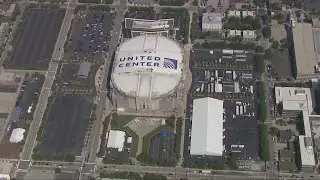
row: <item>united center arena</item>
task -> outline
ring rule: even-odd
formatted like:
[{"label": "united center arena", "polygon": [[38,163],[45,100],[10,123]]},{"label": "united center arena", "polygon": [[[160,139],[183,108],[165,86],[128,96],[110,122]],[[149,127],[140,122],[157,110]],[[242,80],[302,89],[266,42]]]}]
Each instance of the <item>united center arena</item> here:
[{"label": "united center arena", "polygon": [[120,45],[115,55],[111,77],[112,99],[114,104],[116,104],[118,109],[135,110],[157,110],[164,106],[165,101],[169,101],[166,103],[172,103],[172,98],[174,99],[180,83],[182,79],[183,55],[183,50],[179,44],[173,40],[166,37],[155,34],[145,34],[145,35],[134,37],[125,41],[125,42]]}]

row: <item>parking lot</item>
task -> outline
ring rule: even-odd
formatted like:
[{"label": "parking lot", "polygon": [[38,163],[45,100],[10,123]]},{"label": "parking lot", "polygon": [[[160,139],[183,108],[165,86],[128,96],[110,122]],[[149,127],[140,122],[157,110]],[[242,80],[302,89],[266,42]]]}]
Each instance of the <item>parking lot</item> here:
[{"label": "parking lot", "polygon": [[66,49],[68,57],[74,57],[84,59],[88,57],[92,57],[99,56],[103,53],[107,52],[109,47],[108,46],[108,42],[110,38],[110,32],[112,28],[113,22],[114,14],[109,13],[105,12],[89,12],[91,13],[76,16],[72,29],[72,34],[68,41],[68,45]]},{"label": "parking lot", "polygon": [[[22,85],[13,109],[9,119],[9,123],[7,128],[6,133],[1,143],[0,148],[0,157],[7,155],[7,157],[18,157],[19,154],[22,147],[21,144],[14,144],[9,142],[10,137],[13,129],[18,128],[22,128],[27,131],[23,134],[26,136],[28,130],[33,117],[33,113],[37,104],[39,93],[43,84],[44,80],[44,76],[39,74],[26,77],[22,83]],[[2,146],[7,146],[3,149]]]},{"label": "parking lot", "polygon": [[[100,65],[96,64],[85,62],[81,62],[83,63],[63,63],[59,73],[59,77],[58,78],[62,83],[63,81],[62,90],[67,91],[76,91],[85,93],[89,93],[95,90],[95,79],[94,79],[99,66]],[[81,68],[82,65],[85,68]]]},{"label": "parking lot", "polygon": [[55,43],[59,33],[60,29],[65,13],[64,9],[45,10],[37,9],[31,9],[28,14],[26,21],[23,25],[23,29],[19,36],[18,41],[11,57],[9,61],[5,63],[5,67],[12,69],[47,69],[54,49]]},{"label": "parking lot", "polygon": [[[33,117],[33,113],[36,107],[39,95],[40,92],[44,81],[44,76],[42,75],[33,75],[25,78],[21,88],[20,94],[19,95],[13,112],[11,116],[11,121],[16,122],[18,127],[25,128],[24,126],[27,120],[31,121]],[[20,116],[15,116],[15,115],[19,115]]]},{"label": "parking lot", "polygon": [[46,119],[43,119],[44,126],[43,128],[41,141],[39,147],[39,153],[43,156],[60,156],[68,154],[80,155],[81,150],[84,140],[90,117],[91,108],[92,102],[92,97],[87,96],[73,95],[65,95],[61,96],[57,96],[54,101],[51,105],[48,113]]},{"label": "parking lot", "polygon": [[192,107],[193,99],[208,97],[224,100],[225,119],[224,126],[224,143],[227,153],[234,152],[240,160],[252,160],[258,158],[259,141],[258,126],[256,118],[257,112],[255,97],[256,77],[253,66],[253,57],[250,53],[240,50],[196,50],[191,52],[190,68],[193,76],[193,82],[188,95],[187,104],[187,119],[185,125],[186,130],[185,136],[184,155],[185,163],[187,166],[200,167],[215,164],[221,160],[214,158],[204,159],[200,157],[190,157],[189,151],[190,149],[190,136],[192,120]]},{"label": "parking lot", "polygon": [[131,147],[131,143],[128,143],[128,137],[131,136],[127,134],[129,133],[126,133],[125,140],[123,147],[124,148],[120,151],[116,148],[105,148],[103,163],[108,164],[130,164]]},{"label": "parking lot", "polygon": [[[173,148],[174,138],[174,134],[171,132],[167,131],[163,131],[163,132],[158,133],[152,137],[151,136],[150,142],[149,153],[153,160],[157,161],[168,162],[168,164],[172,163],[174,160]],[[160,164],[164,164],[166,163],[162,163]]]}]

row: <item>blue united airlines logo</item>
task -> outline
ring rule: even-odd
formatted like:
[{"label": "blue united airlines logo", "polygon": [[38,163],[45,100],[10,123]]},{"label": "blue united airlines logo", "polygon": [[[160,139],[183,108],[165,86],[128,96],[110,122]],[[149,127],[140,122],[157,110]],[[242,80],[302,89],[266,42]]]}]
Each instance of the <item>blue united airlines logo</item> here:
[{"label": "blue united airlines logo", "polygon": [[168,58],[164,58],[164,60],[163,67],[166,68],[173,69],[177,69],[177,60]]}]

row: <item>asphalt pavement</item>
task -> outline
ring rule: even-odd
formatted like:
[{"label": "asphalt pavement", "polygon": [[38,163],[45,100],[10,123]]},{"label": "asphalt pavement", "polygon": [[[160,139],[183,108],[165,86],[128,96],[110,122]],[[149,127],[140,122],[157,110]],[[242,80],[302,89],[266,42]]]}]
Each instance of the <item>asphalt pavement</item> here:
[{"label": "asphalt pavement", "polygon": [[[40,94],[38,103],[34,113],[33,120],[31,123],[22,153],[20,158],[23,160],[31,160],[33,151],[34,146],[35,148],[37,133],[41,124],[42,119],[45,109],[46,109],[47,101],[51,94],[51,87],[53,83],[55,76],[55,72],[57,71],[58,65],[56,62],[52,61],[49,65],[48,73],[46,73],[45,81]],[[70,15],[72,18],[74,8],[67,8],[65,16],[63,22],[53,54],[53,57],[60,60],[61,59],[63,54],[63,50],[64,49],[60,47],[61,43],[63,47],[65,41],[67,37],[68,29],[65,28],[70,28],[71,21],[70,19]],[[77,1],[75,0],[68,0],[68,5]],[[70,21],[70,24],[68,24],[68,21]]]},{"label": "asphalt pavement", "polygon": [[67,3],[66,11],[64,19],[62,23],[61,27],[57,41],[55,45],[55,49],[52,56],[52,59],[57,60],[61,60],[64,52],[64,45],[66,41],[68,34],[68,32],[71,26],[72,20],[74,16],[74,9],[77,2],[77,0],[69,0]]},{"label": "asphalt pavement", "polygon": [[[119,39],[121,32],[122,21],[124,17],[125,9],[123,8],[119,8],[117,12],[116,16],[114,20],[114,24],[113,33],[110,41],[108,54],[106,58],[106,61],[104,65],[104,73],[102,76],[101,85],[101,89],[99,95],[100,99],[98,102],[96,112],[96,119],[93,126],[89,140],[87,149],[89,154],[85,156],[87,157],[88,155],[88,162],[93,163],[94,163],[96,159],[96,155],[98,151],[99,141],[99,134],[101,127],[102,122],[104,115],[110,113],[109,107],[106,107],[109,103],[107,96],[107,78],[109,67],[113,57],[114,52],[115,52],[119,42]],[[124,3],[126,2],[120,1],[120,3]]]}]

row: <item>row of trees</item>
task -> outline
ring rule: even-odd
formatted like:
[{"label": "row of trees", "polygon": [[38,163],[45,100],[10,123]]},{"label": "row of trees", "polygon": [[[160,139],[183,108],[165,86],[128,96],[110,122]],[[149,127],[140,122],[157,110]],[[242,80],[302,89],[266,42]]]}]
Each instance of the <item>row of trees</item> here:
[{"label": "row of trees", "polygon": [[214,49],[226,49],[230,48],[235,49],[252,50],[255,49],[256,44],[249,42],[250,43],[233,42],[229,42],[219,41],[217,42],[205,42],[201,44],[195,44],[194,47],[197,48]]},{"label": "row of trees", "polygon": [[248,16],[244,18],[232,17],[231,17],[226,20],[228,21],[223,24],[224,29],[248,30],[259,30],[261,28],[260,21],[258,17],[255,18],[251,16]]},{"label": "row of trees", "polygon": [[264,123],[266,120],[266,102],[265,91],[265,87],[263,82],[259,82],[258,85],[258,89],[257,94],[259,101],[259,118],[260,122]]},{"label": "row of trees", "polygon": [[159,0],[159,4],[163,6],[182,6],[188,1],[184,0],[173,0],[175,1],[169,0]]},{"label": "row of trees", "polygon": [[177,118],[176,125],[176,129],[175,140],[174,147],[175,157],[177,161],[180,157],[181,142],[182,130],[182,126],[183,124],[182,119],[180,116],[179,118]]},{"label": "row of trees", "polygon": [[[176,22],[178,22],[179,28],[179,30],[181,34],[182,42],[183,44],[187,44],[189,39],[189,29],[190,15],[188,10],[184,8],[163,8],[161,12],[174,13],[175,18],[174,16]],[[177,37],[178,40],[181,37]]]},{"label": "row of trees", "polygon": [[86,3],[101,4],[112,4],[113,2],[113,0],[101,0],[103,1],[99,0],[78,0],[79,3]]},{"label": "row of trees", "polygon": [[122,179],[139,180],[167,180],[166,176],[160,175],[159,174],[147,173],[142,177],[141,177],[139,173],[132,172],[128,172],[124,171],[126,172],[121,172],[107,173],[103,173],[103,172],[99,174],[100,178],[113,178]]},{"label": "row of trees", "polygon": [[269,158],[269,153],[268,136],[268,128],[266,124],[261,124],[259,125],[260,139],[260,156],[262,160],[267,161],[268,161],[270,157]]}]

